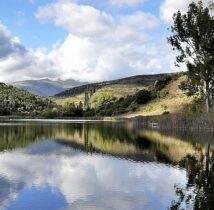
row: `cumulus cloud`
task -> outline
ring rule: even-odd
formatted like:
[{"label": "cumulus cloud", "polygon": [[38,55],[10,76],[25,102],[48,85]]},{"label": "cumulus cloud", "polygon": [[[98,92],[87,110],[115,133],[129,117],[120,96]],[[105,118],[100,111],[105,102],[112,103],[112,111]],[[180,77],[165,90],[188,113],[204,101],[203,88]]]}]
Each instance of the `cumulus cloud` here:
[{"label": "cumulus cloud", "polygon": [[157,18],[153,15],[149,13],[137,12],[131,15],[128,15],[124,17],[115,18],[110,14],[99,10],[91,6],[83,5],[79,5],[74,2],[70,1],[64,1],[58,0],[57,2],[48,4],[44,6],[39,8],[35,15],[40,21],[44,23],[49,22],[53,23],[57,26],[63,27],[65,29],[70,33],[74,35],[82,37],[86,37],[98,40],[98,39],[107,40],[111,39],[111,41],[116,39],[119,40],[127,40],[130,36],[136,39],[139,35],[146,40],[143,31],[140,35],[139,30],[147,28],[151,29],[158,28],[159,22]]},{"label": "cumulus cloud", "polygon": [[0,22],[0,81],[4,81],[6,82],[31,78],[36,77],[34,78],[46,77],[50,75],[56,75],[56,72],[54,72],[51,60],[47,59],[47,55],[40,49],[34,51],[27,49],[23,46],[18,38],[13,36],[7,28]]},{"label": "cumulus cloud", "polygon": [[[163,5],[162,3],[160,11],[161,13],[161,18],[168,23],[171,23],[172,21],[173,14],[179,10],[182,12],[186,12],[188,8],[188,5],[192,2],[198,2],[198,0],[177,0],[179,1],[171,0],[164,0]],[[203,0],[204,5],[209,5],[207,4],[211,1],[209,0]]]},{"label": "cumulus cloud", "polygon": [[52,193],[59,191],[62,194],[70,208],[79,209],[89,209],[85,207],[94,207],[91,209],[138,209],[141,207],[156,209],[158,204],[168,206],[175,195],[174,188],[174,183],[186,184],[186,174],[184,170],[177,169],[170,166],[150,163],[137,163],[116,159],[107,156],[95,155],[87,155],[81,152],[75,151],[66,147],[61,147],[54,142],[49,141],[34,145],[41,149],[46,145],[47,152],[39,150],[37,153],[34,148],[34,154],[30,153],[28,148],[15,150],[11,152],[3,152],[0,157],[1,172],[0,170],[1,196],[1,206],[7,207],[13,198],[13,203],[19,200],[19,195],[26,186],[29,190],[34,186],[41,190],[46,186],[50,186]]},{"label": "cumulus cloud", "polygon": [[11,55],[12,54],[24,54],[26,51],[24,47],[20,44],[20,40],[16,37],[12,37],[10,32],[1,22],[0,25],[0,59],[2,59],[6,57]]},{"label": "cumulus cloud", "polygon": [[[118,14],[116,17],[109,13],[88,5],[79,4],[74,0],[58,0],[40,7],[34,16],[43,23],[51,23],[66,30],[68,34],[62,42],[54,46],[51,50],[39,49],[34,50],[26,49],[17,38],[12,35],[5,26],[0,25],[0,81],[10,81],[28,79],[36,79],[45,77],[66,79],[71,78],[84,81],[98,81],[114,79],[137,74],[151,74],[176,71],[173,65],[174,56],[171,50],[165,43],[157,45],[151,44],[153,41],[152,33],[159,28],[160,22],[155,15],[136,10],[130,14]],[[113,2],[119,2],[125,4],[136,4],[144,1],[114,1]]]},{"label": "cumulus cloud", "polygon": [[[48,4],[40,8],[35,15],[42,23],[51,22],[67,30],[69,34],[61,45],[54,49],[50,54],[56,68],[60,69],[63,73],[61,77],[66,78],[72,77],[76,79],[83,80],[94,81],[112,79],[131,75],[147,73],[160,73],[160,71],[169,71],[166,67],[162,65],[162,53],[159,52],[159,49],[153,50],[149,50],[149,46],[147,45],[151,38],[146,32],[150,30],[156,30],[160,24],[158,19],[154,15],[140,11],[136,11],[135,13],[128,15],[114,17],[110,14],[100,11],[92,6],[78,5],[72,1],[56,1],[58,2]],[[152,67],[152,63],[159,64]]]},{"label": "cumulus cloud", "polygon": [[147,0],[109,0],[109,4],[113,6],[119,6],[117,7],[128,6],[133,6],[131,7],[136,6],[140,4],[142,4]]},{"label": "cumulus cloud", "polygon": [[47,6],[40,7],[35,16],[40,20],[44,22],[54,22],[56,26],[60,26],[72,33],[81,36],[87,36],[92,37],[103,36],[107,33],[111,33],[113,26],[113,20],[111,16],[105,12],[101,12],[95,8],[90,6],[83,5],[79,5],[73,2],[67,1],[57,1],[56,3],[52,3],[45,5]]}]

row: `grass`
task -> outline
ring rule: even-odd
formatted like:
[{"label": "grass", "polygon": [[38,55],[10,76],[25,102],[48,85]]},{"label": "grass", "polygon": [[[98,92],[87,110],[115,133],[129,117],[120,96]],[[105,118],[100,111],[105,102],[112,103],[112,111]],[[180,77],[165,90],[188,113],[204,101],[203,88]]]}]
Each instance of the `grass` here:
[{"label": "grass", "polygon": [[57,98],[55,97],[51,99],[57,104],[60,105],[65,105],[67,103],[76,103],[74,104],[78,105],[80,101],[84,102],[84,93],[81,94],[80,94],[70,97],[60,97]]},{"label": "grass", "polygon": [[[104,86],[96,91],[91,98],[90,103],[91,101],[91,106],[94,107],[99,106],[99,104],[103,99],[103,97],[114,98],[114,97],[118,99],[122,97],[125,97],[129,95],[134,95],[137,91],[145,88],[145,86],[139,85],[129,84],[131,85],[119,84],[114,84],[110,85]],[[84,102],[84,93],[69,97],[54,97],[53,100],[59,105],[63,105],[68,102],[68,103],[72,103],[79,104],[80,101]]]},{"label": "grass", "polygon": [[[193,103],[194,99],[193,97],[189,97],[184,94],[179,88],[179,84],[187,78],[184,76],[182,76],[176,80],[174,80],[162,90],[159,92],[159,97],[155,99],[144,105],[139,105],[136,111],[124,114],[122,117],[148,116],[161,115],[165,112],[174,113],[172,114],[179,113],[187,113],[189,105]],[[95,108],[99,106],[104,100],[110,101],[124,97],[124,98],[129,95],[134,95],[138,91],[149,87],[141,84],[111,84],[102,87],[95,92],[91,98],[90,103],[91,103],[91,107]],[[81,101],[84,102],[84,93],[69,97],[62,97],[54,98],[54,100],[57,104],[62,105],[66,103],[73,103],[77,104]]]},{"label": "grass", "polygon": [[161,151],[171,159],[176,162],[180,161],[188,154],[194,155],[196,156],[201,152],[197,150],[198,154],[196,154],[196,150],[191,143],[183,141],[180,139],[170,136],[163,135],[156,131],[147,130],[143,130],[142,133],[144,136],[148,138],[152,141],[158,145],[155,146],[158,146],[160,151]]},{"label": "grass", "polygon": [[140,116],[148,116],[161,115],[166,111],[167,111],[171,113],[185,113],[186,111],[187,106],[193,103],[194,98],[186,96],[178,87],[181,82],[181,81],[185,80],[185,76],[181,76],[178,80],[174,81],[165,87],[162,91],[163,92],[167,93],[167,95],[166,96],[157,98],[144,105],[140,106],[139,107],[137,111],[133,113],[129,113],[123,116],[129,117]]}]

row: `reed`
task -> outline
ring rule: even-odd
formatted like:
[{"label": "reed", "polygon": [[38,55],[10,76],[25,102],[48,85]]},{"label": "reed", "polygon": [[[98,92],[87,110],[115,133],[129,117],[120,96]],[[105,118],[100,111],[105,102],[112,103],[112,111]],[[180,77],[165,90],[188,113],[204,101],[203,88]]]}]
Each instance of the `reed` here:
[{"label": "reed", "polygon": [[136,123],[142,124],[147,127],[154,127],[162,129],[176,129],[195,130],[207,130],[214,131],[214,116],[213,112],[208,114],[193,115],[181,114],[174,114],[158,116],[142,117],[136,117],[135,120]]}]

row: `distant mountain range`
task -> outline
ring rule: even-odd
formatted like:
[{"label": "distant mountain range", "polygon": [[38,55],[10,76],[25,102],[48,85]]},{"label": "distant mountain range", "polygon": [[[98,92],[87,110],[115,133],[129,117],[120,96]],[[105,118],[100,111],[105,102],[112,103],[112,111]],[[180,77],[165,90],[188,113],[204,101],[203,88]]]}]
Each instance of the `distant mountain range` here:
[{"label": "distant mountain range", "polygon": [[87,84],[83,82],[79,82],[71,79],[67,80],[63,80],[59,79],[55,80],[47,79],[42,79],[40,80],[28,80],[15,82],[9,84],[21,89],[26,90],[32,93],[42,96],[52,96],[62,92],[69,89],[83,85]]}]

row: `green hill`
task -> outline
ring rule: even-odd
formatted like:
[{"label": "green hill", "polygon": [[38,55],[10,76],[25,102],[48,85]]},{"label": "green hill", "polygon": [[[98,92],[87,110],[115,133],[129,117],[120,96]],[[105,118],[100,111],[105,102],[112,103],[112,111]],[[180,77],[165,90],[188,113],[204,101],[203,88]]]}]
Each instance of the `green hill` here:
[{"label": "green hill", "polygon": [[147,87],[150,85],[151,85],[157,80],[163,78],[169,74],[156,74],[154,75],[139,75],[125,78],[116,80],[108,81],[101,82],[88,84],[77,87],[72,88],[55,95],[55,97],[60,98],[74,97],[83,93],[87,88],[89,84],[89,86],[93,86],[98,90],[105,88],[103,89],[112,89],[112,88],[117,91],[118,94],[120,95],[122,89],[122,95],[125,94],[130,94],[130,90],[131,92],[133,89]]},{"label": "green hill", "polygon": [[115,97],[118,99],[122,97],[126,97],[129,95],[133,95],[139,90],[141,90],[147,88],[155,83],[155,81],[162,79],[169,74],[159,74],[155,75],[139,75],[116,80],[94,83],[72,88],[61,93],[57,94],[53,97],[53,99],[56,103],[60,105],[64,105],[66,103],[72,103],[79,104],[80,101],[84,102],[85,98],[85,94],[84,94],[88,87],[89,87],[93,86],[96,90],[91,99],[91,103],[92,107],[95,106],[99,106],[100,103],[104,100],[108,98],[112,98]]},{"label": "green hill", "polygon": [[[186,80],[186,76],[183,75],[178,78],[179,79],[173,80],[160,91],[159,92],[157,97],[145,104],[139,106],[137,110],[134,112],[125,114],[124,116],[128,117],[143,116],[147,116],[160,115],[164,113],[164,112],[175,113],[189,113],[194,112],[194,97],[188,97],[184,92],[180,90],[179,86],[182,81]],[[201,106],[199,107],[198,108],[198,113],[201,109]]]},{"label": "green hill", "polygon": [[54,104],[50,99],[38,96],[23,90],[19,90],[19,89],[12,86],[9,86],[3,83],[0,83],[0,115],[32,115],[30,116],[35,115],[47,108],[51,108],[55,105]]},{"label": "green hill", "polygon": [[[172,113],[189,112],[194,109],[194,97],[187,97],[184,92],[179,89],[179,84],[187,78],[184,73],[176,73],[174,74],[144,75],[126,78],[107,82],[95,83],[73,88],[63,92],[51,98],[42,97],[17,88],[0,83],[0,115],[21,115],[51,117],[66,117],[109,116],[133,117],[142,115],[143,116],[160,115],[164,113]],[[86,98],[88,98],[86,103]]]},{"label": "green hill", "polygon": [[73,88],[56,95],[53,99],[57,104],[62,105],[69,103],[80,104],[80,100],[83,104],[85,100],[85,92],[92,87],[96,90],[90,95],[90,105],[91,109],[95,109],[95,115],[109,116],[116,115],[129,117],[133,117],[141,115],[145,116],[150,115],[159,115],[165,113],[187,112],[189,107],[193,102],[193,97],[187,97],[179,88],[181,81],[185,80],[186,76],[182,73],[176,73],[172,74],[146,75],[141,75],[107,82],[95,83]]}]

